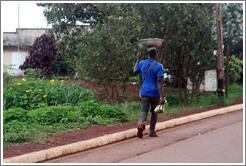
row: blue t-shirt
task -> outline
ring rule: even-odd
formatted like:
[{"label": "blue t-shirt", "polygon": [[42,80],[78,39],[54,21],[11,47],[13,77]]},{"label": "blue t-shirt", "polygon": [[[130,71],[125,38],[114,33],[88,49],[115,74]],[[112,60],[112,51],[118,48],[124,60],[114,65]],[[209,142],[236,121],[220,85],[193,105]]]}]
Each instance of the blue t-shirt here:
[{"label": "blue t-shirt", "polygon": [[[152,66],[150,70],[147,74],[143,83],[141,87],[141,96],[154,97],[159,97],[160,95],[157,86],[157,77],[163,77],[163,65],[157,62]],[[143,60],[139,63],[134,72],[138,74],[139,73],[141,72],[142,74],[142,81],[144,77],[151,64],[155,61],[154,60],[148,59],[147,60]]]}]

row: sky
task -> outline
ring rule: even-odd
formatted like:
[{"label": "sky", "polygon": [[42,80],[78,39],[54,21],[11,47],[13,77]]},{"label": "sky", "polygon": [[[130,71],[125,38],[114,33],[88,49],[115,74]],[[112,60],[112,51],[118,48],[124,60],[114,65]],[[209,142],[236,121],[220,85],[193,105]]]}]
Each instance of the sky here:
[{"label": "sky", "polygon": [[37,7],[36,2],[32,1],[1,1],[1,31],[4,32],[16,32],[16,28],[18,28],[18,3],[19,5],[19,28],[47,28],[52,26],[48,25],[47,26],[47,22],[43,14],[43,7]]}]

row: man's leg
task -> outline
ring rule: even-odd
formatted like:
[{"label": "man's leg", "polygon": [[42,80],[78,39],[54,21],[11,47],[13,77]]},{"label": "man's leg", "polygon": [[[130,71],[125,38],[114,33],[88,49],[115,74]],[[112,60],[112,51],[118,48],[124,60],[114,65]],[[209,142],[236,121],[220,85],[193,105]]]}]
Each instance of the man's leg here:
[{"label": "man's leg", "polygon": [[145,122],[146,124],[149,109],[149,105],[150,101],[148,97],[142,97],[141,102],[141,108],[142,106],[141,111],[139,116],[138,125],[138,131],[137,136],[140,138],[142,138],[143,134],[142,135],[144,128],[145,130]]},{"label": "man's leg", "polygon": [[153,137],[157,136],[155,130],[156,123],[157,119],[157,113],[154,112],[154,110],[159,103],[159,99],[160,101],[159,97],[153,97],[151,100],[151,113],[150,126],[149,135],[151,136],[155,136]]}]

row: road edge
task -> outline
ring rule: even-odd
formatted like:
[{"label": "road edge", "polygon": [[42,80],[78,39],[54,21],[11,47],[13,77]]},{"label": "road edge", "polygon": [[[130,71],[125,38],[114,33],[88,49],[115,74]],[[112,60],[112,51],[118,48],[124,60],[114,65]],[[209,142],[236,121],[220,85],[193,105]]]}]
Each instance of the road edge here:
[{"label": "road edge", "polygon": [[[25,154],[18,156],[13,157],[4,159],[2,163],[35,163],[67,155],[97,147],[105,145],[130,138],[135,137],[136,137],[137,130],[135,127],[134,129],[130,129],[122,132],[118,132],[113,134],[109,134],[104,136],[99,137],[88,140],[82,141],[61,146],[56,147],[35,152]],[[227,113],[243,109],[243,104],[236,104],[238,105],[229,106],[217,109],[213,109],[209,111],[204,112],[186,116],[162,122],[157,123],[156,126],[156,131],[162,130],[168,128],[187,123],[203,119],[218,115]],[[146,134],[149,128],[149,124],[145,129],[144,134]]]}]

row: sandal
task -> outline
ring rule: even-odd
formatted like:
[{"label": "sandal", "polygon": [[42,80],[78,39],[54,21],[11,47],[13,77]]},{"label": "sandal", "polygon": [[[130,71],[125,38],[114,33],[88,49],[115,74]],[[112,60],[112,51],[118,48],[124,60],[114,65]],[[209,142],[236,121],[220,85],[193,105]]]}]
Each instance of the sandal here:
[{"label": "sandal", "polygon": [[137,137],[138,136],[140,138],[144,137],[143,136],[143,132],[145,128],[145,125],[144,124],[140,124],[138,127]]}]

